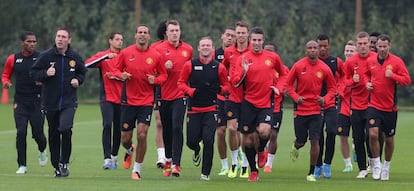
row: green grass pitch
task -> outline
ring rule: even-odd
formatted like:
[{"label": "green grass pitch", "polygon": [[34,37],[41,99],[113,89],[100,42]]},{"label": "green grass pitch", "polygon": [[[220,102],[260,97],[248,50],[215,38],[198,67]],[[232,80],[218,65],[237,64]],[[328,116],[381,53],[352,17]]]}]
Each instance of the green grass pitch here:
[{"label": "green grass pitch", "polygon": [[[38,165],[36,144],[31,137],[30,128],[28,132],[28,148],[27,155],[28,173],[24,175],[14,174],[17,169],[15,142],[16,133],[14,122],[12,105],[3,103],[0,107],[0,159],[0,191],[23,191],[27,190],[36,191],[50,191],[54,190],[67,191],[93,191],[126,190],[155,191],[169,190],[190,191],[235,190],[239,191],[250,190],[315,190],[319,191],[330,190],[351,190],[355,191],[370,190],[414,190],[414,153],[411,146],[414,129],[412,125],[413,112],[399,112],[398,124],[394,156],[391,164],[390,181],[373,181],[370,175],[367,179],[360,180],[355,178],[357,174],[357,166],[354,162],[354,173],[341,173],[344,165],[339,148],[339,137],[337,141],[335,156],[332,166],[332,179],[320,179],[316,182],[308,183],[305,178],[309,167],[309,143],[301,149],[299,158],[296,162],[292,162],[289,157],[289,150],[293,139],[292,110],[286,110],[278,140],[279,146],[274,163],[273,172],[268,174],[263,173],[261,169],[259,182],[250,183],[245,179],[236,178],[230,179],[217,175],[221,167],[216,148],[213,167],[210,182],[200,181],[200,167],[193,167],[191,160],[192,153],[184,144],[182,160],[182,174],[180,178],[162,176],[162,171],[156,168],[155,163],[157,157],[154,135],[154,125],[151,125],[148,137],[148,148],[144,162],[141,181],[130,180],[131,170],[122,169],[122,162],[117,170],[102,170],[103,158],[101,140],[101,118],[98,104],[81,104],[76,114],[73,132],[73,148],[70,167],[70,177],[62,179],[55,179],[50,162],[44,168]],[[124,150],[121,146],[119,157],[122,161]],[[45,133],[47,133],[47,125],[45,125]]]}]

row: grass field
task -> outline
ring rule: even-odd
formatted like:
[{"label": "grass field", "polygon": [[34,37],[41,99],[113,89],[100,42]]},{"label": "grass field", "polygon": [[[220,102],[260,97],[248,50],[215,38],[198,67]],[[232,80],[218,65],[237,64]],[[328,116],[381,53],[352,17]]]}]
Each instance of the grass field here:
[{"label": "grass field", "polygon": [[[151,126],[148,139],[149,146],[144,162],[141,181],[134,181],[130,179],[131,170],[124,170],[121,166],[116,170],[102,170],[103,158],[101,143],[101,120],[99,106],[95,105],[80,105],[76,115],[73,133],[73,149],[70,167],[70,177],[63,179],[54,179],[53,174],[53,169],[49,163],[46,167],[39,167],[37,159],[37,148],[33,139],[28,139],[28,173],[24,175],[14,174],[17,169],[16,158],[15,139],[16,133],[11,105],[0,105],[0,151],[1,155],[0,170],[0,191],[12,190],[21,191],[25,190],[40,191],[58,190],[63,191],[93,191],[126,190],[155,191],[166,190],[195,191],[250,190],[316,190],[320,191],[329,190],[373,190],[377,191],[384,190],[414,190],[414,168],[413,164],[414,154],[411,147],[414,130],[412,126],[413,112],[400,112],[396,138],[396,147],[391,167],[390,181],[375,181],[370,178],[362,180],[354,178],[357,174],[356,166],[354,162],[354,173],[341,173],[344,165],[339,149],[336,148],[335,158],[332,165],[332,179],[321,179],[313,183],[307,182],[305,178],[309,167],[309,144],[300,150],[300,155],[298,161],[292,162],[289,157],[289,149],[294,138],[293,134],[292,115],[290,110],[286,110],[279,138],[279,146],[274,163],[273,172],[268,174],[260,173],[260,180],[256,183],[250,183],[245,179],[230,179],[216,175],[221,167],[218,155],[216,152],[210,182],[200,181],[200,168],[192,166],[191,157],[192,153],[185,145],[183,149],[182,166],[182,174],[180,178],[162,176],[161,170],[155,167],[156,155],[156,150],[154,138],[154,126]],[[123,157],[124,150],[121,146],[119,158]],[[337,137],[337,148],[339,145]],[[44,130],[47,132],[47,125]],[[31,133],[29,129],[29,138]]]}]

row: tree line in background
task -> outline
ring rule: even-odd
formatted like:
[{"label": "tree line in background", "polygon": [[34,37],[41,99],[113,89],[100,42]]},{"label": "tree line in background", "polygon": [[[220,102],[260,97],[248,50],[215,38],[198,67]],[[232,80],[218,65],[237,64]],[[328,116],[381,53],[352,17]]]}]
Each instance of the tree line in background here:
[{"label": "tree line in background", "polygon": [[[148,25],[152,31],[152,41],[156,41],[155,31],[159,22],[164,19],[176,19],[180,21],[183,40],[196,47],[200,37],[209,36],[215,39],[215,47],[220,46],[220,36],[223,29],[239,20],[247,21],[252,26],[261,26],[265,32],[266,42],[272,42],[278,45],[280,55],[287,66],[291,66],[295,61],[303,57],[305,52],[304,45],[309,39],[315,39],[318,34],[324,33],[330,36],[331,44],[330,54],[339,56],[343,59],[343,48],[346,42],[354,38],[355,8],[355,1],[345,0],[306,0],[277,1],[259,0],[254,1],[240,0],[230,0],[226,1],[216,0],[160,0],[156,1],[142,1],[140,18],[140,22]],[[107,40],[110,32],[117,31],[124,33],[124,47],[134,43],[135,22],[135,2],[130,0],[98,0],[94,1],[74,0],[2,0],[0,7],[0,61],[2,66],[10,53],[20,50],[19,34],[25,30],[31,30],[37,34],[37,50],[45,50],[53,44],[56,29],[61,26],[66,26],[70,28],[72,33],[72,45],[81,55],[85,59],[97,52],[108,48]],[[414,24],[411,20],[414,16],[414,1],[406,0],[400,0],[395,2],[384,0],[363,1],[362,14],[362,30],[389,34],[392,39],[392,52],[404,59],[412,77],[414,72],[414,55],[411,48],[414,43]],[[91,69],[88,73],[86,82],[79,92],[80,99],[97,101],[99,92],[99,75],[97,70]],[[399,88],[400,102],[413,105],[414,100],[410,98],[414,86],[403,88]]]}]

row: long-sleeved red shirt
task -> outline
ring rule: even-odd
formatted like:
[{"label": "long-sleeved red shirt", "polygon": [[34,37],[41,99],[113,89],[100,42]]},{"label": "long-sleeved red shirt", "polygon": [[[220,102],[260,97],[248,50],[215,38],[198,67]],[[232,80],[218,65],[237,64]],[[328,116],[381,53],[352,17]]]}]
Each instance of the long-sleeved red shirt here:
[{"label": "long-sleeved red shirt", "polygon": [[[111,79],[109,78],[105,75],[108,71],[109,73],[115,70],[117,66],[119,55],[118,55],[114,57],[113,58],[104,60],[100,62],[96,65],[93,67],[99,68],[101,73],[101,82],[102,82],[101,86],[101,101],[106,101],[118,104],[122,103],[121,102],[121,94],[123,83],[122,81]],[[119,52],[112,52],[109,48],[108,50],[99,52],[94,55],[86,60],[85,62],[86,66],[87,64],[96,60],[107,54],[111,53],[115,53],[119,54]]]},{"label": "long-sleeved red shirt", "polygon": [[351,88],[349,87],[343,87],[343,88],[339,94],[341,98],[341,103],[339,113],[340,114],[344,115],[349,117],[350,115],[350,104],[351,92]]},{"label": "long-sleeved red shirt", "polygon": [[152,48],[148,48],[144,50],[139,49],[136,45],[131,45],[120,52],[118,61],[117,68],[114,72],[114,76],[121,78],[122,72],[126,72],[132,75],[130,79],[126,80],[126,90],[127,104],[133,106],[153,106],[154,96],[153,85],[150,84],[148,80],[147,74],[155,76],[154,85],[159,85],[166,81],[167,77],[166,69],[161,60],[161,56],[157,51]]},{"label": "long-sleeved red shirt", "polygon": [[275,71],[275,73],[277,80],[277,84],[280,85],[278,86],[283,88],[278,90],[281,92],[280,93],[279,95],[275,94],[274,95],[274,107],[273,112],[278,113],[276,112],[280,112],[282,108],[282,104],[284,96],[284,92],[286,89],[285,90],[286,85],[287,75],[289,73],[289,69],[286,65],[282,65],[282,69],[283,69],[286,75],[282,76],[280,76],[278,72]]},{"label": "long-sleeved red shirt", "polygon": [[244,59],[249,66],[244,78],[244,85],[245,89],[244,94],[244,99],[252,104],[258,108],[271,108],[272,91],[274,91],[269,87],[273,86],[277,87],[282,94],[283,88],[283,83],[277,84],[277,80],[275,72],[279,72],[279,77],[286,75],[285,70],[283,70],[283,63],[279,55],[275,53],[268,51],[264,50],[259,53],[256,53],[252,51],[247,52],[238,58],[234,72],[234,74],[231,78],[232,85],[238,84],[242,79],[244,73],[242,66],[242,60]]},{"label": "long-sleeved red shirt", "polygon": [[[365,57],[361,57],[358,53],[354,55],[346,61],[344,66],[345,72],[345,78],[344,80],[345,86],[350,86],[352,90],[351,91],[351,103],[350,108],[356,110],[366,110],[368,106],[368,99],[369,93],[366,88],[366,84],[368,81],[368,64],[367,62],[368,58],[372,57],[376,58],[377,53],[373,52],[369,52],[369,54]],[[358,74],[360,79],[359,78],[359,82],[354,82],[353,78],[354,74]]]},{"label": "long-sleeved red shirt", "polygon": [[[180,77],[178,81],[178,88],[186,94],[190,96],[191,97],[193,97],[195,89],[195,88],[188,86],[188,82],[191,75],[192,69],[192,65],[191,61],[187,61],[189,62],[186,62],[180,75]],[[219,93],[228,93],[230,85],[227,76],[227,71],[225,67],[221,64],[219,64],[218,67],[218,75],[221,87],[221,92]],[[216,105],[211,105],[213,106],[203,107],[195,107],[193,106],[191,111],[188,111],[188,113],[197,113],[214,111],[218,110]],[[211,62],[206,63],[199,59],[199,61],[203,64],[207,65],[211,63]]]},{"label": "long-sleeved red shirt", "polygon": [[340,105],[341,103],[339,113],[340,114],[350,117],[350,102],[351,92],[351,88],[350,86],[346,86],[345,82],[346,78],[345,73],[345,66],[344,64],[342,65],[343,71],[342,77],[341,75],[340,78],[337,78],[337,86],[338,88],[337,93],[340,97],[341,100]]},{"label": "long-sleeved red shirt", "polygon": [[[327,89],[327,94],[323,97],[325,102],[330,99],[334,98],[336,92],[335,87],[336,86],[334,77],[329,67],[318,58],[316,63],[311,63],[309,58],[305,57],[295,63],[292,67],[289,73],[286,84],[286,88],[289,94],[293,100],[297,103],[300,96],[304,97],[304,102],[301,104],[297,104],[297,107],[294,112],[295,115],[307,116],[321,113],[321,107],[318,102],[320,95],[322,89],[323,83],[326,83]],[[294,83],[296,82],[296,88]]]},{"label": "long-sleeved red shirt", "polygon": [[[368,60],[369,74],[373,89],[370,92],[370,99],[368,105],[369,107],[373,107],[379,110],[389,112],[397,110],[396,101],[396,86],[399,85],[403,86],[407,86],[411,84],[411,79],[405,64],[402,59],[398,57],[390,53],[384,60],[382,66],[378,61],[378,57],[370,57]],[[392,70],[392,74],[391,77],[386,77],[385,74],[386,70]]]},{"label": "long-sleeved red shirt", "polygon": [[[229,75],[230,81],[234,73],[236,67],[236,63],[238,59],[242,54],[247,52],[251,50],[251,46],[249,45],[246,49],[241,52],[237,50],[237,48],[236,44],[234,44],[224,50],[224,60],[223,58],[222,64],[225,66],[229,73]],[[237,87],[237,88],[232,85],[231,84],[230,89],[229,100],[236,103],[241,103],[243,99],[243,87]]]},{"label": "long-sleeved red shirt", "polygon": [[169,60],[172,62],[172,68],[167,70],[168,75],[168,79],[161,85],[161,99],[170,101],[173,100],[184,97],[184,92],[178,89],[177,84],[179,77],[185,63],[192,59],[192,55],[193,49],[190,45],[184,42],[179,43],[178,47],[173,46],[169,41],[165,41],[154,47],[160,53],[163,58],[163,63],[161,63],[165,69],[165,62]]}]

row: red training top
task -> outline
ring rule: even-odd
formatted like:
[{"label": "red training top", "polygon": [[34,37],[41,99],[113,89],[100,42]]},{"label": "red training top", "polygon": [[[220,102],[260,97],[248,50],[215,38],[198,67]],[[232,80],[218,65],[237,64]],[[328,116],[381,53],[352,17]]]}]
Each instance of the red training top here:
[{"label": "red training top", "polygon": [[[295,115],[307,116],[311,115],[320,114],[321,110],[321,106],[318,103],[323,84],[326,83],[327,89],[327,94],[323,98],[325,102],[329,100],[334,98],[336,92],[335,87],[336,86],[334,77],[329,67],[324,63],[321,60],[317,59],[316,63],[311,63],[309,58],[305,57],[295,63],[292,67],[289,73],[286,84],[286,88],[289,94],[296,104],[300,96],[304,97],[303,103],[297,105],[297,107],[294,112]],[[296,83],[296,88],[295,85],[295,81]]]}]

